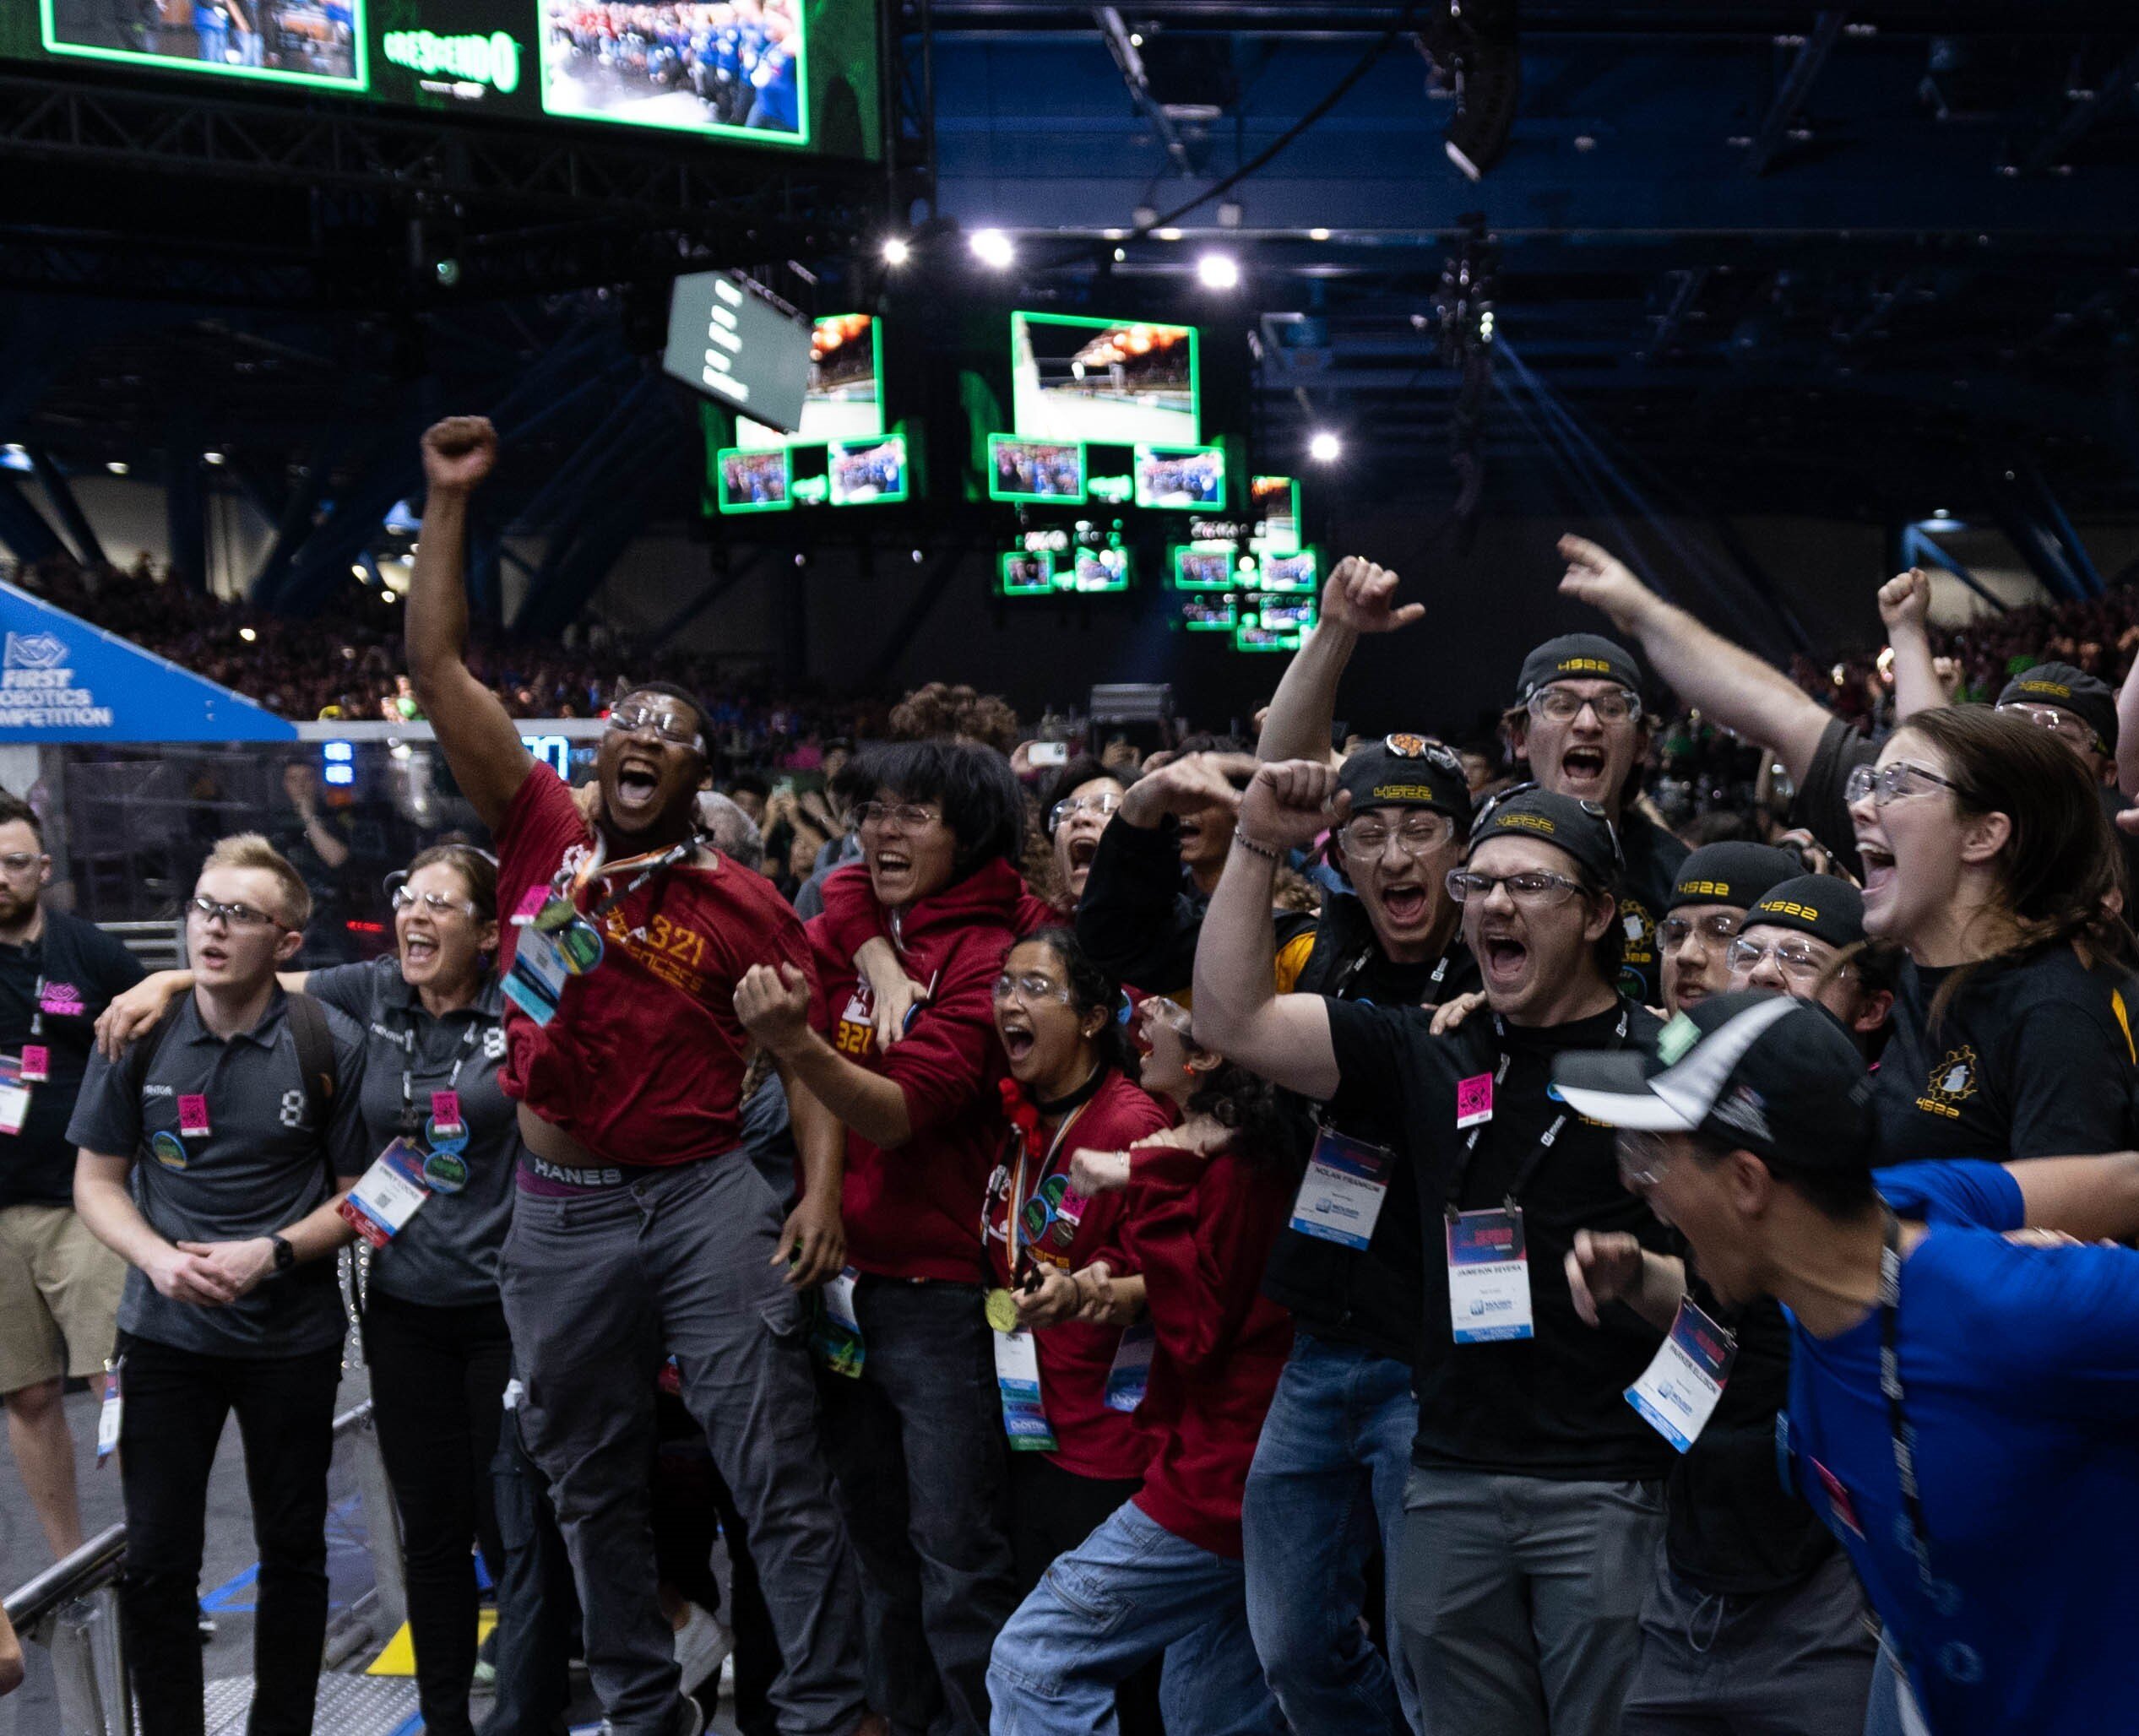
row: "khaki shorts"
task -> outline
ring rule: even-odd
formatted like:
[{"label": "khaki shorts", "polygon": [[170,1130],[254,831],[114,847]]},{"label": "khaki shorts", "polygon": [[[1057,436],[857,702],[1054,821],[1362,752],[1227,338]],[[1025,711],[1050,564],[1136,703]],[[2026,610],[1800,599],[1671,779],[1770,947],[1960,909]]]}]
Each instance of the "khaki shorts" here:
[{"label": "khaki shorts", "polygon": [[100,1372],[114,1346],[117,1313],[128,1268],[122,1259],[95,1238],[68,1206],[27,1203],[0,1207],[0,1395],[68,1375],[85,1379]]}]

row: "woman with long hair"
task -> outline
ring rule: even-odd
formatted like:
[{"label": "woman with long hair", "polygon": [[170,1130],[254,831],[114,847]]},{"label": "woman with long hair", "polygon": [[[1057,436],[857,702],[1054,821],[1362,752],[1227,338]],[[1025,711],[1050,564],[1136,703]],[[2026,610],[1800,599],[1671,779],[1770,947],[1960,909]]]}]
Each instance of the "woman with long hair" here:
[{"label": "woman with long hair", "polygon": [[2123,924],[2118,845],[2087,772],[2069,748],[2031,723],[1974,705],[1917,713],[1885,743],[1877,762],[1853,773],[1847,794],[1865,871],[1864,930],[1907,950],[1892,1012],[1893,1033],[1875,1080],[1883,1138],[1891,1162],[1965,1155],[1998,1160],[2117,1149],[2132,1143],[2133,1018],[2139,1007],[2132,937]]}]

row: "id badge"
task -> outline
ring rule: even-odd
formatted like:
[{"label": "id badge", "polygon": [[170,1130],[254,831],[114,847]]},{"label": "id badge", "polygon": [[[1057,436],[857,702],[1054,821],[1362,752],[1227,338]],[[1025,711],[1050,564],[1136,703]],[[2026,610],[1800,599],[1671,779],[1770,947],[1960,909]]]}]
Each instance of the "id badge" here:
[{"label": "id badge", "polygon": [[24,1046],[20,1059],[20,1077],[24,1083],[46,1082],[50,1076],[49,1046],[32,1044]]},{"label": "id badge", "polygon": [[1681,1454],[1696,1441],[1720,1399],[1735,1357],[1735,1335],[1718,1324],[1689,1299],[1682,1298],[1670,1332],[1648,1369],[1624,1394],[1630,1404]]},{"label": "id badge", "polygon": [[122,1360],[107,1364],[97,1427],[96,1461],[100,1467],[106,1462],[119,1446],[123,1407],[122,1377]]},{"label": "id badge", "polygon": [[1044,1410],[1036,1341],[1031,1329],[1023,1328],[1007,1333],[996,1332],[992,1337],[1005,1429],[1012,1451],[1054,1451],[1059,1446]]},{"label": "id badge", "polygon": [[1528,1339],[1534,1336],[1532,1305],[1522,1212],[1518,1207],[1500,1207],[1462,1213],[1447,1223],[1447,1243],[1452,1325],[1456,1344]]},{"label": "id badge", "polygon": [[811,1348],[817,1361],[831,1373],[856,1379],[860,1377],[866,1359],[866,1349],[854,1304],[857,1272],[850,1266],[821,1288],[810,1337]]},{"label": "id badge", "polygon": [[19,1135],[25,1123],[32,1094],[30,1085],[24,1082],[20,1061],[10,1057],[0,1057],[0,1135]]},{"label": "id badge", "polygon": [[1387,1195],[1394,1157],[1387,1149],[1324,1128],[1319,1131],[1292,1211],[1290,1227],[1300,1233],[1359,1250],[1368,1248]]},{"label": "id badge", "polygon": [[1460,1131],[1488,1123],[1493,1119],[1494,1075],[1489,1071],[1459,1081],[1458,1085],[1456,1126]]},{"label": "id badge", "polygon": [[442,1089],[432,1093],[432,1126],[434,1137],[449,1139],[458,1137],[465,1131],[457,1090]]},{"label": "id badge", "polygon": [[1103,1400],[1108,1408],[1126,1413],[1135,1412],[1145,1397],[1155,1346],[1155,1331],[1148,1322],[1125,1328],[1107,1376]]},{"label": "id badge", "polygon": [[212,1132],[206,1096],[202,1093],[186,1093],[177,1096],[176,1105],[180,1135],[185,1138],[206,1137]]},{"label": "id badge", "polygon": [[405,1138],[398,1138],[389,1144],[337,1206],[338,1213],[375,1250],[383,1249],[400,1232],[432,1196],[423,1179],[424,1153]]},{"label": "id badge", "polygon": [[563,990],[571,975],[554,936],[532,925],[521,929],[513,961],[504,984],[504,993],[539,1026],[546,1027],[555,1018]]}]

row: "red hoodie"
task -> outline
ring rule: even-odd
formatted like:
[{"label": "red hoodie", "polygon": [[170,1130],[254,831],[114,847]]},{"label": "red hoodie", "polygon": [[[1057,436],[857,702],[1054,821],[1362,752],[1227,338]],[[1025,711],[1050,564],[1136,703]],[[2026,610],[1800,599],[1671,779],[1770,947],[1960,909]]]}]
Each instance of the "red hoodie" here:
[{"label": "red hoodie", "polygon": [[[828,876],[821,888],[822,931],[842,963],[841,979],[864,943],[884,932],[866,869],[850,865]],[[1064,913],[1034,896],[1021,884],[1010,927],[1019,940],[1047,927],[1074,926],[1074,909]]]},{"label": "red hoodie", "polygon": [[[1136,1420],[1104,1402],[1108,1376],[1122,1337],[1122,1328],[1071,1321],[1035,1332],[1043,1408],[1059,1446],[1048,1457],[1074,1475],[1107,1480],[1131,1480],[1143,1476],[1155,1443]],[[1051,1175],[1065,1175],[1077,1150],[1119,1152],[1170,1125],[1168,1109],[1118,1072],[1111,1072],[1067,1131],[1045,1169],[1029,1164],[1023,1186],[1029,1201]],[[1129,1200],[1126,1189],[1097,1195],[1086,1201],[1072,1242],[1061,1248],[1044,1233],[1034,1256],[1067,1272],[1105,1259],[1117,1276],[1135,1271],[1122,1247],[1121,1225]],[[991,1180],[986,1213],[986,1250],[995,1283],[1012,1283],[1006,1234],[1007,1207],[1017,1152],[1005,1137],[1008,1157]]]},{"label": "red hoodie", "polygon": [[[850,1263],[860,1271],[884,1276],[978,1283],[985,1273],[977,1234],[985,1188],[997,1157],[1003,1124],[996,1085],[1002,1066],[993,1025],[992,985],[1013,939],[1011,925],[1021,884],[1013,869],[997,860],[893,917],[870,898],[878,932],[892,941],[909,975],[933,986],[931,998],[918,1008],[903,1039],[884,1055],[875,1043],[872,993],[832,935],[829,912],[806,925],[819,963],[812,1022],[842,1055],[900,1086],[912,1131],[904,1145],[887,1152],[849,1131],[843,1205]],[[826,893],[853,877],[868,892],[866,867],[854,864],[828,876]]]},{"label": "red hoodie", "polygon": [[1214,1554],[1238,1560],[1243,1554],[1241,1517],[1245,1478],[1293,1336],[1289,1315],[1261,1294],[1266,1259],[1289,1211],[1292,1189],[1284,1176],[1226,1152],[1210,1158],[1161,1147],[1134,1153],[1121,1239],[1132,1269],[1142,1271],[1157,1343],[1138,1424],[1158,1435],[1156,1452],[1136,1502],[1147,1516],[1177,1536]]}]

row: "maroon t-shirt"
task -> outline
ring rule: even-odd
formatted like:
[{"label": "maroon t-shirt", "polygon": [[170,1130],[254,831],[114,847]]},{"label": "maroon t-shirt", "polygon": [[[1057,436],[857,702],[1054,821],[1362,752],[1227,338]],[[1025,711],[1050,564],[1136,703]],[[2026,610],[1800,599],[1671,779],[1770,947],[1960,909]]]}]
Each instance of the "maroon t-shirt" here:
[{"label": "maroon t-shirt", "polygon": [[[508,1003],[507,1058],[500,1075],[502,1089],[612,1164],[670,1165],[730,1151],[739,1145],[739,1093],[750,1041],[732,1007],[735,985],[752,965],[790,963],[809,973],[812,952],[799,920],[768,880],[708,849],[693,865],[669,867],[627,897],[600,922],[605,952],[594,971],[567,980],[555,1018],[544,1028]],[[498,828],[500,916],[516,914],[567,864],[577,865],[594,839],[569,791],[550,768],[537,764],[522,784]],[[508,971],[521,930],[509,921],[502,925],[500,969]]]}]

